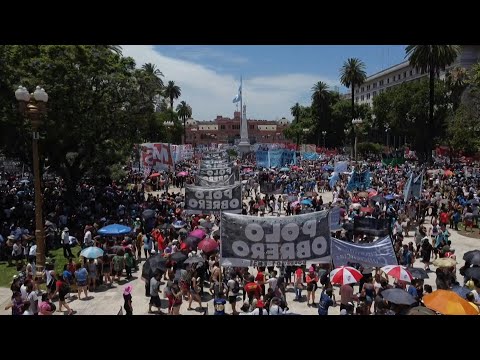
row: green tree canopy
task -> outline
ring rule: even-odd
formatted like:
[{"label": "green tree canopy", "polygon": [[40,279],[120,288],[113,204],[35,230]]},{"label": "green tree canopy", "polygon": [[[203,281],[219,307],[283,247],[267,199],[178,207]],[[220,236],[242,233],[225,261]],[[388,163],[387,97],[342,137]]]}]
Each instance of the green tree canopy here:
[{"label": "green tree canopy", "polygon": [[0,46],[0,122],[1,150],[8,156],[14,156],[30,162],[31,138],[29,124],[18,112],[14,91],[20,84],[31,90],[37,85],[43,86],[49,95],[48,112],[41,130],[43,138],[40,142],[41,158],[48,158],[51,169],[63,177],[69,189],[73,189],[82,176],[110,175],[107,171],[115,164],[124,162],[130,155],[134,144],[146,139],[151,124],[155,123],[152,100],[158,90],[158,86],[149,86],[148,73],[143,69],[137,69],[132,58],[121,56],[117,47],[97,45],[93,46],[81,45],[66,46],[62,45],[23,45],[19,46]]}]

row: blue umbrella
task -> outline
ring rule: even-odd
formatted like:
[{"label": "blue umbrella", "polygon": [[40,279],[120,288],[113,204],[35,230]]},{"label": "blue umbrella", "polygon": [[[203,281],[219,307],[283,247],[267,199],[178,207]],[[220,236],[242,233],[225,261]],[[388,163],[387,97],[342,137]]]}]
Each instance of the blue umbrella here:
[{"label": "blue umbrella", "polygon": [[280,170],[280,172],[289,172],[290,170],[290,169],[286,167],[282,167]]},{"label": "blue umbrella", "polygon": [[174,222],[172,226],[177,229],[183,228],[186,224],[186,223],[180,220],[178,220]]},{"label": "blue umbrella", "polygon": [[326,164],[328,165],[324,165],[322,168],[323,171],[330,171],[334,170],[334,167],[330,165]]},{"label": "blue umbrella", "polygon": [[391,194],[388,195],[383,198],[388,201],[395,199],[395,196]]},{"label": "blue umbrella", "polygon": [[310,205],[310,206],[312,205],[312,201],[309,199],[305,199],[301,201],[301,204],[304,205]]},{"label": "blue umbrella", "polygon": [[82,256],[89,259],[94,259],[103,256],[104,252],[101,248],[91,246],[86,248],[81,251],[80,256]]},{"label": "blue umbrella", "polygon": [[132,230],[130,227],[118,224],[112,224],[101,228],[97,233],[104,236],[107,235],[115,236],[128,234],[132,232]]}]

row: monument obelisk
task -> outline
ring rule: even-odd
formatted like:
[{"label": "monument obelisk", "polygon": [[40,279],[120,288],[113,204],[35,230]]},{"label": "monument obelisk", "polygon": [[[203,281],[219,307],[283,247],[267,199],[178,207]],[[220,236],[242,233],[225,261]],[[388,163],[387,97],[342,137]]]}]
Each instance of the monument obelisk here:
[{"label": "monument obelisk", "polygon": [[243,98],[242,79],[240,89],[241,89],[240,100],[241,118],[240,131],[241,129],[240,136],[240,141],[238,145],[239,150],[242,155],[250,152],[250,143],[248,135],[248,130],[246,114],[246,105],[243,105]]}]

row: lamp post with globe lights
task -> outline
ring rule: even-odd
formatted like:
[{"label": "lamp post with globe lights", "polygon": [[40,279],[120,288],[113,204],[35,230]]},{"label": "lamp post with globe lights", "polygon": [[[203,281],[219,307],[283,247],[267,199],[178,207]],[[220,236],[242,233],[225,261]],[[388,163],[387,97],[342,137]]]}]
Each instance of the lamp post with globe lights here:
[{"label": "lamp post with globe lights", "polygon": [[325,149],[325,144],[326,136],[327,132],[326,131],[322,131],[323,139],[323,146]]},{"label": "lamp post with globe lights", "polygon": [[389,134],[390,128],[388,124],[385,125],[386,141],[387,149],[389,149]]},{"label": "lamp post with globe lights", "polygon": [[357,160],[357,148],[358,132],[358,128],[363,122],[364,121],[360,118],[356,118],[352,120],[352,124],[354,128],[355,134],[354,152],[354,156],[356,162]]},{"label": "lamp post with globe lights", "polygon": [[43,122],[42,118],[47,112],[46,104],[48,101],[48,94],[39,85],[31,95],[25,87],[19,86],[15,92],[15,96],[19,104],[19,112],[29,120],[32,127],[32,136],[33,163],[34,181],[35,203],[35,219],[36,225],[35,236],[37,248],[36,253],[36,267],[38,272],[44,271],[45,263],[45,240],[43,216],[42,212],[43,200],[41,186],[41,178],[39,162],[38,141],[40,137],[38,131]]}]

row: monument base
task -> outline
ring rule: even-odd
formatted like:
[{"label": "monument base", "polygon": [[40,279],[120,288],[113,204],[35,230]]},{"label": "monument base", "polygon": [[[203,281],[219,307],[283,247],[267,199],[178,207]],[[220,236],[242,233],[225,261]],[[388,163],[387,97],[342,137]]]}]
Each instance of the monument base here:
[{"label": "monument base", "polygon": [[244,140],[241,140],[238,145],[238,148],[240,152],[242,155],[250,152],[251,150],[251,146],[249,142]]}]

